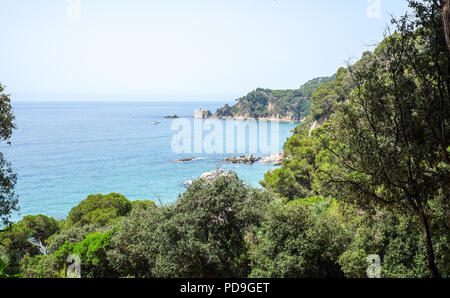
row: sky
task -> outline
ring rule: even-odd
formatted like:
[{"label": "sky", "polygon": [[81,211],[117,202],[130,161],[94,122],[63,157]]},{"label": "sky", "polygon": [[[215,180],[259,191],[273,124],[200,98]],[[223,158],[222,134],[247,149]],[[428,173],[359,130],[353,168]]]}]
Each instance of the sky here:
[{"label": "sky", "polygon": [[259,87],[275,89],[294,89],[312,78],[331,75],[349,59],[356,60],[365,51],[381,40],[392,13],[398,16],[407,11],[405,0],[146,0],[0,0],[0,80],[14,101],[231,101]]}]

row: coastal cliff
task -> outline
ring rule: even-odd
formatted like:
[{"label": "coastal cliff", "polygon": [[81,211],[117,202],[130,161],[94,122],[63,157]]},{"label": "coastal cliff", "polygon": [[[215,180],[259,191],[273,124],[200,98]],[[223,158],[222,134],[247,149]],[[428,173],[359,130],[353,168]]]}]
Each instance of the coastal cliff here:
[{"label": "coastal cliff", "polygon": [[311,97],[315,90],[323,84],[334,81],[335,77],[323,77],[314,79],[307,82],[298,89],[290,90],[275,90],[259,88],[238,99],[234,106],[227,105],[218,109],[212,117],[222,119],[253,119],[274,121],[287,122],[301,122],[310,114],[311,102]]},{"label": "coastal cliff", "polygon": [[333,77],[334,81],[327,82],[320,85],[312,94],[311,101],[310,113],[294,131],[294,133],[300,133],[305,130],[310,137],[317,128],[322,126],[326,122],[328,122],[330,118],[341,105],[348,101],[348,93],[350,89],[350,76],[348,69],[340,67]]}]

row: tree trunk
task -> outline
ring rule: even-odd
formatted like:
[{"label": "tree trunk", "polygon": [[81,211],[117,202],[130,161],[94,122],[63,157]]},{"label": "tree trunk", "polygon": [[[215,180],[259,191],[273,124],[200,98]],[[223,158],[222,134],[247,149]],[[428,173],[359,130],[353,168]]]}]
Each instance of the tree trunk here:
[{"label": "tree trunk", "polygon": [[450,0],[440,0],[440,1],[442,8],[443,21],[444,25],[445,34],[449,51],[450,51]]},{"label": "tree trunk", "polygon": [[431,279],[432,278],[440,278],[439,272],[437,267],[435,263],[435,258],[430,231],[428,220],[424,212],[424,210],[422,204],[419,204],[418,208],[418,212],[421,224],[422,224],[424,240],[426,245],[427,251],[428,263],[428,267]]}]

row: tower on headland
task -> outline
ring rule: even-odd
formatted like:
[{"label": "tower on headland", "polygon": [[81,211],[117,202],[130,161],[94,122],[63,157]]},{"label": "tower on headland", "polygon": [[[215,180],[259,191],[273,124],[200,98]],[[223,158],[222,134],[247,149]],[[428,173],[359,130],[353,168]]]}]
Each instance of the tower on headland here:
[{"label": "tower on headland", "polygon": [[196,118],[203,118],[201,119],[209,118],[213,115],[212,114],[209,110],[202,110],[201,108],[199,109],[194,111],[194,113],[193,117]]}]

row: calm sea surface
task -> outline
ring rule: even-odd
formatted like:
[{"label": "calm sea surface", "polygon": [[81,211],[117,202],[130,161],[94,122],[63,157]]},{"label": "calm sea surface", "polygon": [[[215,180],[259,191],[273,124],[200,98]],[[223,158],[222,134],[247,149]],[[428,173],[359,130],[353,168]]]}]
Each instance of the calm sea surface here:
[{"label": "calm sea surface", "polygon": [[[171,129],[173,119],[164,119],[164,116],[176,114],[193,122],[192,115],[194,110],[200,107],[214,111],[224,103],[13,103],[18,128],[14,133],[11,146],[1,145],[0,148],[18,176],[17,191],[20,202],[20,212],[13,215],[15,220],[30,214],[43,214],[57,218],[64,218],[71,209],[89,194],[117,192],[124,194],[130,200],[160,200],[166,204],[174,202],[179,194],[185,190],[184,182],[200,177],[202,173],[220,168],[234,171],[250,185],[257,186],[266,171],[275,168],[258,162],[252,165],[236,165],[222,162],[222,158],[240,154],[177,154],[172,150],[171,143],[177,131]],[[279,123],[279,152],[295,124]],[[177,163],[172,160],[194,156],[198,159],[188,163]],[[259,156],[258,152],[246,152]],[[156,121],[162,122],[155,126]]]}]

